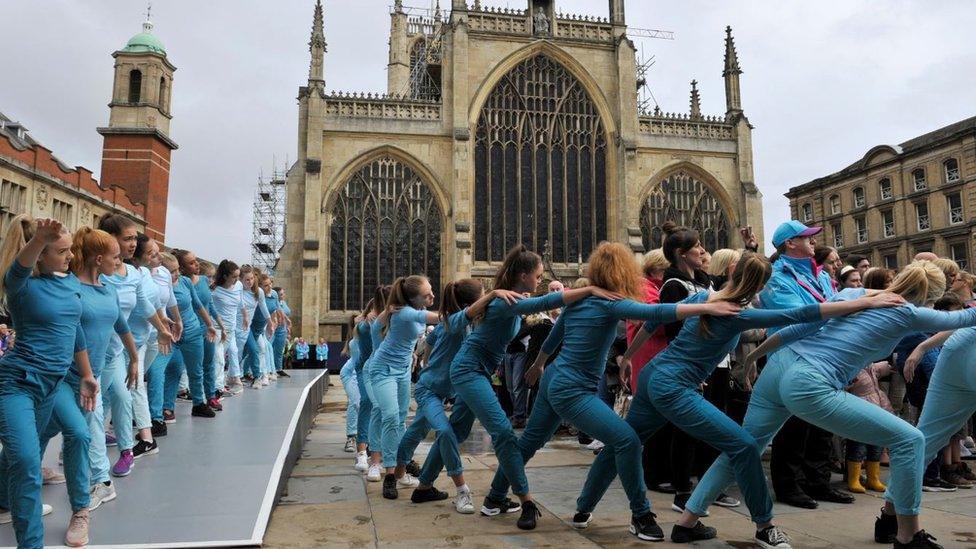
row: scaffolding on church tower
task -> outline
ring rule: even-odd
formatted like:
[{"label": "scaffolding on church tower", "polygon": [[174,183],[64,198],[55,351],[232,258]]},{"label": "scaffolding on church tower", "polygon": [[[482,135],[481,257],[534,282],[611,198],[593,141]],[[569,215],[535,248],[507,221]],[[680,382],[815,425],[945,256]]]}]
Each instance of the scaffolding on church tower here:
[{"label": "scaffolding on church tower", "polygon": [[410,52],[410,74],[404,89],[398,90],[398,95],[415,100],[437,102],[441,101],[441,84],[442,48],[445,34],[449,28],[449,11],[441,9],[440,0],[434,0],[429,8],[405,7],[398,3],[393,9],[403,10],[408,16],[407,35],[412,36],[420,35],[424,37],[413,42]]},{"label": "scaffolding on church tower", "polygon": [[265,176],[263,169],[259,176],[253,204],[252,264],[266,272],[273,274],[285,242],[286,190],[287,168],[279,168],[275,161],[270,176]]}]

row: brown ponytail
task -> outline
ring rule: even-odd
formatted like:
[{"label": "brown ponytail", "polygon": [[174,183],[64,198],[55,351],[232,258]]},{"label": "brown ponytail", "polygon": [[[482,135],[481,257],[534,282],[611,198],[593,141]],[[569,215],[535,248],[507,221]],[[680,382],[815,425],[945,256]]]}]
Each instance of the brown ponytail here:
[{"label": "brown ponytail", "polygon": [[694,248],[700,241],[699,233],[695,230],[684,227],[678,226],[672,221],[667,221],[661,226],[661,230],[666,234],[662,248],[666,259],[670,262],[672,266],[676,266],[680,263],[678,259],[682,253]]},{"label": "brown ponytail", "polygon": [[446,323],[449,316],[471,305],[483,296],[484,287],[482,282],[473,278],[468,278],[453,282],[449,282],[445,287],[442,293],[441,302],[439,311],[442,321]]},{"label": "brown ponytail", "polygon": [[[728,284],[722,290],[711,293],[706,302],[725,301],[742,306],[748,305],[768,281],[772,273],[771,263],[766,258],[759,254],[751,252],[745,252],[738,262]],[[699,333],[705,337],[710,337],[711,333],[709,327],[710,315],[702,315],[699,319]]]},{"label": "brown ponytail", "polygon": [[388,306],[395,306],[399,307],[410,306],[413,299],[420,295],[420,291],[423,284],[429,280],[426,277],[418,275],[412,275],[407,277],[400,277],[393,283],[387,303]]},{"label": "brown ponytail", "polygon": [[530,273],[537,269],[541,261],[540,256],[529,250],[523,245],[517,245],[509,251],[497,272],[494,282],[494,289],[514,290],[517,285],[519,276],[525,273]]}]

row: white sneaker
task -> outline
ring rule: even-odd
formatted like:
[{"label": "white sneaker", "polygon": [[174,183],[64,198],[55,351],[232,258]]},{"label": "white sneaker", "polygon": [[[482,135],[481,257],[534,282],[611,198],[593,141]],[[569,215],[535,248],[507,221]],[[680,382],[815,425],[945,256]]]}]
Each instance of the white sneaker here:
[{"label": "white sneaker", "polygon": [[472,501],[472,496],[470,491],[463,492],[459,492],[455,501],[455,507],[457,512],[461,514],[473,514],[475,511],[474,505]]},{"label": "white sneaker", "polygon": [[108,484],[106,487],[105,483],[98,483],[92,488],[89,509],[92,511],[96,509],[102,504],[116,499],[117,495],[114,484]]},{"label": "white sneaker", "polygon": [[594,451],[600,450],[604,448],[605,444],[598,440],[594,440],[585,447],[588,449]]},{"label": "white sneaker", "polygon": [[367,481],[372,482],[379,482],[382,478],[382,474],[380,466],[376,464],[368,466],[368,471],[366,477]]},{"label": "white sneaker", "polygon": [[397,480],[397,486],[402,488],[411,487],[415,487],[419,486],[419,480],[408,473],[404,473],[404,476],[398,479]]},{"label": "white sneaker", "polygon": [[261,385],[264,386],[268,386],[270,383],[269,379],[267,374],[263,374],[260,379]]},{"label": "white sneaker", "polygon": [[278,380],[278,376],[277,373],[270,373],[269,376],[270,381],[276,381]]},{"label": "white sneaker", "polygon": [[366,472],[369,468],[366,452],[362,452],[357,454],[356,458],[355,467],[356,470],[362,472]]},{"label": "white sneaker", "polygon": [[259,376],[260,377],[256,378],[252,381],[251,388],[256,389],[260,389],[262,388],[261,377]]},{"label": "white sneaker", "polygon": [[239,394],[243,392],[244,388],[243,384],[239,378],[232,378],[228,384],[229,393],[235,395]]},{"label": "white sneaker", "polygon": [[[0,524],[8,524],[12,522],[12,516],[10,510],[4,510],[0,512]],[[42,516],[47,516],[53,512],[53,506],[46,504],[42,504]]]}]

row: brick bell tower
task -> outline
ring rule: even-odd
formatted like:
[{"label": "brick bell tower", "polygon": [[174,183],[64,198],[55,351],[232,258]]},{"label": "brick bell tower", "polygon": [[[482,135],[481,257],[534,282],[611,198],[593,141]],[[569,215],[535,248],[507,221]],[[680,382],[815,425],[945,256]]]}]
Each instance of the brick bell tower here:
[{"label": "brick bell tower", "polygon": [[171,152],[179,147],[169,136],[173,77],[176,67],[168,61],[163,43],[152,34],[152,26],[148,13],[141,32],[132,37],[122,49],[113,53],[115,73],[108,126],[96,129],[104,138],[102,158],[101,181],[106,187],[117,186],[124,188],[132,202],[145,204],[147,235],[164,243],[167,210]]}]

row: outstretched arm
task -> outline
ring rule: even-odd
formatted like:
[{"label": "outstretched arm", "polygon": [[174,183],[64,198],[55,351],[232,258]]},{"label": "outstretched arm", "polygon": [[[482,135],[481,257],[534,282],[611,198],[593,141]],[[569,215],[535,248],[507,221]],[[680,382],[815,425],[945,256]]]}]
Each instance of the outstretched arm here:
[{"label": "outstretched arm", "polygon": [[952,330],[940,332],[930,337],[918,345],[907,358],[904,365],[903,374],[907,382],[912,382],[914,378],[915,372],[925,353],[931,350],[942,346],[955,331]]}]

